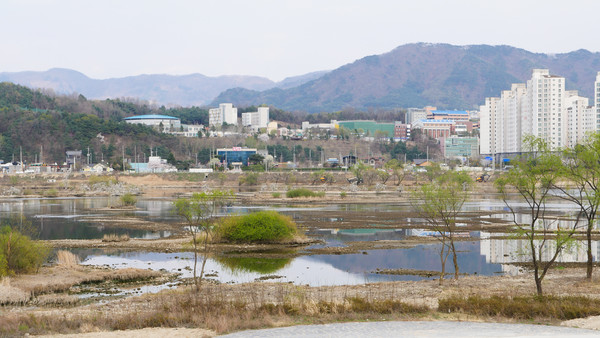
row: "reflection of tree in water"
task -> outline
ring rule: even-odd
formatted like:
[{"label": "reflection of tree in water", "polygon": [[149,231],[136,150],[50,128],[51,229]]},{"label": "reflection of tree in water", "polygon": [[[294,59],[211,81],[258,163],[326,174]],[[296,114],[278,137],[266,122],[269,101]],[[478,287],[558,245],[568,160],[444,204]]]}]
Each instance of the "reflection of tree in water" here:
[{"label": "reflection of tree in water", "polygon": [[76,219],[62,218],[44,218],[40,217],[31,219],[30,223],[36,228],[39,234],[39,239],[45,240],[62,239],[100,239],[106,234],[114,234],[119,235],[126,234],[133,238],[140,238],[147,234],[149,231],[130,229],[105,227],[100,224],[92,222],[83,222]]},{"label": "reflection of tree in water", "polygon": [[259,257],[261,258],[253,257],[227,257],[221,256],[216,258],[216,261],[233,272],[255,272],[263,274],[268,274],[273,273],[287,266],[292,260],[291,258],[267,258]]}]

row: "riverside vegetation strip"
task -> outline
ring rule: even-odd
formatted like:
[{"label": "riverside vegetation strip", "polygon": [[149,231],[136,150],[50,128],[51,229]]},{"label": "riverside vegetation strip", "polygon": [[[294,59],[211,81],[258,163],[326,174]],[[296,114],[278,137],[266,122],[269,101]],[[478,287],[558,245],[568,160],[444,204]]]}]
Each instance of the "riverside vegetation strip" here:
[{"label": "riverside vegetation strip", "polygon": [[[161,326],[175,327],[190,326],[209,328],[216,332],[230,332],[241,329],[334,321],[388,319],[434,319],[438,318],[505,321],[514,321],[500,310],[496,313],[471,311],[465,305],[457,306],[448,315],[447,311],[438,311],[438,305],[445,299],[458,299],[476,295],[484,298],[495,295],[511,298],[521,296],[529,298],[534,291],[528,275],[510,277],[461,277],[457,282],[439,286],[433,281],[381,283],[351,286],[309,287],[275,283],[257,283],[237,285],[204,285],[204,290],[212,296],[197,300],[189,288],[181,287],[176,290],[167,290],[155,295],[147,295],[112,301],[107,304],[89,304],[69,298],[40,301],[36,309],[27,309],[17,305],[6,305],[0,319],[1,326],[6,334],[65,332],[80,332]],[[580,268],[567,268],[551,271],[545,286],[557,297],[575,296],[600,297],[600,291],[596,283],[582,280]],[[165,243],[161,250],[180,249],[189,240],[181,236],[170,239],[152,240],[131,240],[126,242],[104,243],[109,247],[123,246],[135,249],[136,242],[141,243],[139,247],[161,247],[161,243]],[[562,318],[551,313],[536,315],[534,322],[558,324]],[[578,312],[582,315],[593,314],[584,309],[590,305],[586,298],[581,298]],[[257,248],[264,248],[270,245],[244,246],[250,255]],[[378,241],[371,244],[358,244],[375,250],[382,243]],[[372,200],[376,192],[365,194],[361,199]],[[16,279],[5,283],[12,287],[21,284]],[[485,226],[474,222],[468,229],[476,229]],[[368,221],[370,216],[360,216],[358,211],[354,217]],[[310,220],[302,220],[302,228],[310,227]],[[219,244],[221,248],[232,250],[235,246]],[[358,202],[359,198],[349,193],[348,199]],[[331,200],[319,198],[319,203],[330,204]],[[270,197],[270,193],[254,192],[254,196],[266,195]],[[36,299],[50,294],[37,293]],[[403,202],[403,198],[396,194],[396,201]],[[423,243],[428,240],[414,239],[416,243]],[[403,217],[399,211],[394,217]],[[64,278],[57,277],[56,284]],[[60,244],[69,246],[66,241]]]}]

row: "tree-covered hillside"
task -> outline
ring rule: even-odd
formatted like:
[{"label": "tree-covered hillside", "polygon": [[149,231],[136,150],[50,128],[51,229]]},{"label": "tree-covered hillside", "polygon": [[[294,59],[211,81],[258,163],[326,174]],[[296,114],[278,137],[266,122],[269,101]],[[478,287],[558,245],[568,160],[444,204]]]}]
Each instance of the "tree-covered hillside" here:
[{"label": "tree-covered hillside", "polygon": [[182,141],[173,136],[160,133],[149,127],[128,124],[122,121],[123,117],[145,114],[165,114],[181,118],[182,123],[207,123],[207,111],[196,107],[167,109],[163,107],[155,108],[140,102],[126,102],[118,100],[88,100],[82,95],[56,96],[9,83],[0,83],[0,159],[6,161],[18,160],[21,150],[25,161],[32,162],[42,160],[47,163],[62,163],[65,159],[65,150],[82,150],[86,157],[88,146],[93,162],[103,161],[110,163],[120,163],[123,151],[130,157],[137,153],[139,159],[149,156],[151,147],[157,150],[160,155],[166,158],[169,154],[182,152]]}]

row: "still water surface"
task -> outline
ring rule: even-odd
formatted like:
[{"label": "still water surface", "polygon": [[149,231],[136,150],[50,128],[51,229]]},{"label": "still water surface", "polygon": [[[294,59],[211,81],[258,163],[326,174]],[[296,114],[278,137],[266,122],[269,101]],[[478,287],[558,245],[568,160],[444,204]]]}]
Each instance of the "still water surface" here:
[{"label": "still water surface", "polygon": [[[427,278],[410,275],[388,275],[374,273],[378,269],[408,269],[440,271],[439,244],[427,244],[408,248],[388,250],[370,250],[356,254],[334,255],[313,255],[289,258],[218,257],[207,261],[207,272],[211,278],[223,283],[234,283],[247,282],[267,277],[271,280],[316,286],[358,284],[381,281],[416,280]],[[106,227],[96,220],[103,217],[132,217],[155,222],[175,222],[179,221],[172,213],[172,200],[156,199],[139,200],[136,211],[106,211],[105,207],[118,204],[117,198],[97,198],[37,199],[13,199],[0,201],[0,218],[29,222],[39,230],[41,239],[83,239],[100,238],[107,233],[127,234],[134,238],[157,238],[170,236],[169,232],[154,232]],[[522,260],[524,253],[520,251],[523,246],[519,241],[490,239],[490,234],[473,232],[465,234],[469,239],[457,243],[461,273],[488,275],[504,273],[515,274],[518,270],[511,262]],[[191,253],[122,252],[82,249],[73,251],[80,256],[84,265],[106,265],[117,268],[132,267],[173,272],[185,277],[192,277],[193,257]],[[221,214],[241,214],[264,209],[276,210],[300,220],[318,216],[323,211],[378,212],[377,218],[385,218],[387,213],[410,211],[410,205],[368,204],[338,204],[309,207],[268,206],[233,206],[220,210]],[[365,229],[340,230],[332,229],[313,229],[309,234],[325,242],[321,246],[343,246],[352,241],[377,240],[396,240],[411,236],[430,235],[430,232],[416,229]],[[495,199],[482,199],[468,202],[464,208],[469,211],[487,211],[501,215],[506,209],[502,201]],[[580,254],[580,248],[575,247],[575,252],[565,254],[558,261],[580,261],[586,256]],[[559,211],[568,211],[572,207],[565,203],[557,202],[551,207]],[[447,272],[453,272],[452,267],[448,265]],[[595,253],[599,246],[594,242]]]}]

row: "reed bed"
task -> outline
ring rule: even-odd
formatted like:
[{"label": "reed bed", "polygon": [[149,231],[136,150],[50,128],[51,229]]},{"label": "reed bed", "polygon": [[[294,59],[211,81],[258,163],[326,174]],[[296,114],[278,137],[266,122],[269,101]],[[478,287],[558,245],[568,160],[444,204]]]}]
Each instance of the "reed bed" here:
[{"label": "reed bed", "polygon": [[130,240],[130,239],[129,235],[125,234],[118,235],[116,234],[105,234],[102,239],[102,242],[125,242]]}]

